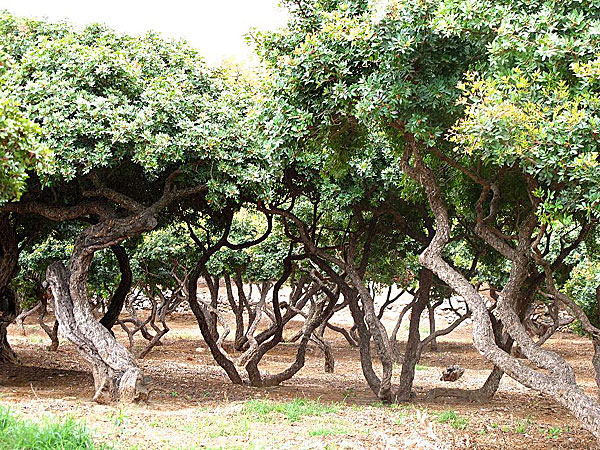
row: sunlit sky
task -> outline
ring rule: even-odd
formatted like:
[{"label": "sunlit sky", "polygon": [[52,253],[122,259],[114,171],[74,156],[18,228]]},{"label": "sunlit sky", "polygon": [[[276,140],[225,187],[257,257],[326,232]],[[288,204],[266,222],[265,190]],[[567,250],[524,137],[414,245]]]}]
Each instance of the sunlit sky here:
[{"label": "sunlit sky", "polygon": [[82,26],[95,22],[105,23],[117,31],[138,34],[151,30],[157,31],[167,38],[184,38],[204,55],[208,62],[216,64],[225,59],[233,59],[239,62],[247,62],[253,53],[242,36],[253,27],[260,29],[273,29],[285,24],[286,14],[284,9],[278,7],[279,0],[99,0],[0,0],[0,10],[7,10],[14,14],[36,18],[45,18],[52,21],[66,20],[78,26]]}]

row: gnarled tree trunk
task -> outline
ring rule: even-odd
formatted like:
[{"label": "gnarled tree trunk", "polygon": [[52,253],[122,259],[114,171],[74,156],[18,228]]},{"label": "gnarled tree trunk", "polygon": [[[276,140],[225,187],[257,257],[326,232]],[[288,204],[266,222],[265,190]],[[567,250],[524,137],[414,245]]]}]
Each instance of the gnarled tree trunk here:
[{"label": "gnarled tree trunk", "polygon": [[66,269],[61,262],[56,262],[48,268],[47,278],[51,286],[55,299],[55,313],[57,317],[62,335],[75,344],[83,357],[91,364],[96,390],[93,400],[99,400],[106,393],[111,400],[144,400],[147,396],[147,390],[144,385],[142,374],[133,357],[121,344],[117,342],[111,333],[95,319],[87,304],[87,300],[80,298],[76,288],[72,289],[77,273]]},{"label": "gnarled tree trunk", "polygon": [[428,269],[421,269],[419,276],[419,288],[417,294],[417,298],[412,307],[408,339],[404,355],[398,389],[396,396],[396,401],[405,402],[410,400],[411,396],[415,373],[415,367],[418,361],[420,355],[419,348],[421,341],[419,328],[421,316],[429,301],[433,275]]},{"label": "gnarled tree trunk", "polygon": [[12,349],[7,338],[7,327],[14,321],[18,314],[18,306],[15,294],[9,286],[10,281],[13,279],[17,272],[19,251],[18,246],[18,240],[14,230],[11,224],[9,214],[1,214],[0,217],[0,328],[0,362],[7,362],[18,363],[18,357]]},{"label": "gnarled tree trunk", "polygon": [[16,354],[12,349],[7,338],[7,328],[9,324],[13,322],[17,315],[16,297],[12,289],[5,287],[0,293],[0,362],[5,362],[18,363],[19,359]]},{"label": "gnarled tree trunk", "polygon": [[98,400],[106,396],[112,400],[138,401],[147,399],[148,393],[142,372],[137,365],[133,356],[122,344],[118,343],[110,331],[95,319],[90,309],[87,294],[87,277],[94,253],[103,248],[118,244],[127,238],[154,228],[157,222],[153,210],[144,210],[122,219],[109,218],[85,229],[76,241],[68,269],[61,263],[57,262],[48,267],[47,276],[55,301],[55,314],[58,320],[61,334],[75,344],[83,358],[91,364],[96,391],[93,400]]},{"label": "gnarled tree trunk", "polygon": [[[600,440],[600,404],[586,394],[576,383],[572,368],[559,355],[539,349],[527,334],[510,302],[508,297],[500,296],[498,303],[498,314],[507,332],[522,349],[526,357],[537,366],[546,371],[539,371],[532,367],[521,362],[497,346],[495,341],[488,311],[484,300],[471,283],[460,273],[444,260],[442,253],[450,238],[450,224],[447,210],[439,188],[431,170],[421,160],[414,137],[407,133],[407,149],[401,164],[405,172],[424,187],[437,227],[434,237],[428,247],[420,256],[420,261],[458,294],[464,298],[472,312],[473,322],[473,341],[476,348],[483,356],[520,383],[539,392],[545,393],[572,412],[596,438]],[[523,272],[521,261],[513,261],[510,280],[504,291],[508,292],[517,286]],[[415,167],[408,162],[411,156],[415,157]]]}]

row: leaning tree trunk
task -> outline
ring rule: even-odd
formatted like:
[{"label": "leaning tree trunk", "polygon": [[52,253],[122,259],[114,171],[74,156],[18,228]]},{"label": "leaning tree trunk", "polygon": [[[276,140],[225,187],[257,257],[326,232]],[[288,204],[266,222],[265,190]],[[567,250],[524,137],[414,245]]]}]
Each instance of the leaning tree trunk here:
[{"label": "leaning tree trunk", "polygon": [[16,274],[18,267],[18,259],[19,253],[17,237],[13,228],[8,214],[2,214],[0,217],[0,327],[0,362],[7,362],[18,363],[18,357],[12,349],[7,338],[7,327],[14,321],[18,314],[18,303],[14,292],[9,286],[9,284]]},{"label": "leaning tree trunk", "polygon": [[129,258],[124,248],[120,245],[112,245],[111,249],[116,257],[119,265],[121,276],[118,286],[111,297],[108,309],[100,321],[101,324],[110,331],[118,319],[118,318],[123,308],[127,295],[131,289],[133,278],[132,271],[130,265]]},{"label": "leaning tree trunk", "polygon": [[415,374],[415,367],[418,361],[419,356],[419,345],[421,341],[419,328],[421,316],[429,301],[433,275],[428,269],[423,268],[420,272],[419,277],[419,288],[417,294],[417,298],[412,307],[411,313],[409,333],[403,360],[396,399],[399,402],[405,402],[410,401]]},{"label": "leaning tree trunk", "polygon": [[214,359],[225,371],[227,375],[233,384],[242,385],[243,381],[234,364],[221,350],[211,331],[209,322],[206,317],[205,312],[197,297],[198,282],[200,275],[204,272],[206,264],[212,255],[222,247],[222,241],[207,249],[200,258],[191,272],[188,279],[188,301],[191,309],[196,318],[202,335],[209,348]]},{"label": "leaning tree trunk", "polygon": [[83,357],[91,364],[95,386],[94,400],[98,400],[106,393],[111,400],[144,400],[147,396],[147,390],[144,385],[142,374],[130,352],[117,342],[111,333],[95,319],[87,304],[87,300],[79,295],[81,291],[75,283],[79,283],[78,276],[82,273],[82,268],[70,271],[60,262],[56,262],[48,268],[47,278],[51,286],[55,299],[55,312],[62,335],[75,344]]},{"label": "leaning tree trunk", "polygon": [[392,392],[393,358],[394,352],[385,328],[375,313],[374,300],[369,291],[363,284],[360,274],[352,267],[349,264],[346,268],[348,272],[351,282],[356,289],[362,302],[363,308],[364,320],[368,328],[382,366],[382,373],[377,394],[378,398],[385,402],[394,402],[394,393]]},{"label": "leaning tree trunk", "polygon": [[127,238],[154,228],[157,222],[152,210],[143,210],[138,213],[121,219],[111,218],[89,227],[82,232],[76,241],[68,269],[60,262],[54,263],[48,267],[47,276],[55,301],[55,312],[61,334],[75,344],[83,358],[91,364],[95,387],[94,401],[107,396],[111,400],[139,401],[147,399],[148,393],[142,372],[137,365],[133,356],[92,314],[87,296],[87,277],[94,253],[101,249],[118,244]]}]

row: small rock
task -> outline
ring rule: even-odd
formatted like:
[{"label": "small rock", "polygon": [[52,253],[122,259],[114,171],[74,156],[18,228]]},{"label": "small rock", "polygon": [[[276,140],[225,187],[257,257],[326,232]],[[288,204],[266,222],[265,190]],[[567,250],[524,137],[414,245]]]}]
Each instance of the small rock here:
[{"label": "small rock", "polygon": [[453,365],[447,367],[442,373],[440,380],[443,381],[455,382],[465,373],[465,369],[457,365]]}]

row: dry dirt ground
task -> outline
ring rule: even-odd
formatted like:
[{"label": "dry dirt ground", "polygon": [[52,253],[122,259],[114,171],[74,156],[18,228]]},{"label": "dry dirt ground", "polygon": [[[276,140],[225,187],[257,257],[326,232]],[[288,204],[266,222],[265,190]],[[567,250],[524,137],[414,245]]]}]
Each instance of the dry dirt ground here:
[{"label": "dry dirt ground", "polygon": [[[26,337],[14,327],[9,328],[9,339],[22,361],[22,366],[0,365],[0,404],[29,419],[73,416],[85,422],[98,442],[110,444],[114,449],[342,449],[346,448],[389,449],[597,449],[592,438],[568,412],[543,395],[524,388],[505,377],[494,400],[479,403],[451,400],[423,401],[427,389],[444,385],[463,388],[480,387],[492,367],[472,348],[468,324],[441,341],[437,352],[426,351],[418,367],[415,385],[418,397],[413,404],[393,406],[379,404],[362,377],[357,349],[351,348],[339,334],[329,334],[336,360],[335,374],[324,374],[322,355],[318,349],[310,348],[304,369],[295,377],[277,388],[251,388],[231,385],[221,369],[215,364],[202,340],[194,317],[188,314],[176,314],[170,321],[171,331],[165,336],[164,345],[155,348],[140,364],[151,378],[154,389],[149,403],[138,405],[102,405],[91,402],[93,383],[91,373],[72,345],[63,341],[57,352],[46,351],[48,340],[36,325],[26,325]],[[582,385],[594,395],[593,371],[590,362],[592,351],[589,341],[573,334],[559,333],[547,345],[561,354],[572,364]],[[282,344],[265,357],[260,369],[269,372],[282,370],[295,356],[296,344]],[[439,382],[440,372],[450,364],[459,364],[468,369],[457,383]],[[311,399],[316,401],[294,416],[294,399]],[[290,336],[301,324],[295,323],[288,332]],[[125,336],[117,332],[117,337],[125,343]]]}]

